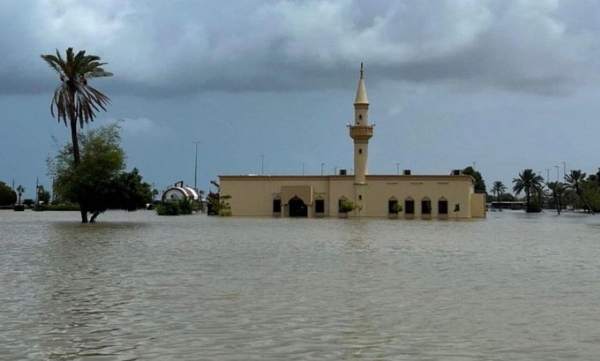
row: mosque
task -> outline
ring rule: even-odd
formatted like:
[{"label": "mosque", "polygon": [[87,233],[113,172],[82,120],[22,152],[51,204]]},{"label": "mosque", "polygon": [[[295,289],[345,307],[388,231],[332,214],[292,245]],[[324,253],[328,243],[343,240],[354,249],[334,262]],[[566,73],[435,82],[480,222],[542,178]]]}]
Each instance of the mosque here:
[{"label": "mosque", "polygon": [[[220,194],[231,196],[228,200],[233,216],[304,217],[310,218],[339,217],[403,218],[412,219],[486,218],[485,194],[474,193],[474,179],[469,175],[464,175],[458,170],[453,170],[447,175],[413,175],[410,170],[406,170],[400,175],[368,175],[368,152],[369,142],[374,133],[374,127],[368,119],[369,104],[365,84],[362,63],[354,105],[354,124],[349,126],[349,136],[353,140],[354,174],[348,174],[343,169],[337,175],[220,175]],[[347,204],[353,205],[349,211]]]}]

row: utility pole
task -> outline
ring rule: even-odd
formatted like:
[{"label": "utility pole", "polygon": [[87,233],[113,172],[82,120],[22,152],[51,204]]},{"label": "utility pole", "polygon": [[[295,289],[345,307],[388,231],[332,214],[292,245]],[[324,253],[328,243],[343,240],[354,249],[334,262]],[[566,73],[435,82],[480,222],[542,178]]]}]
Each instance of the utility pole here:
[{"label": "utility pole", "polygon": [[194,141],[191,143],[195,144],[195,159],[194,178],[194,189],[197,190],[197,174],[198,156],[198,144],[202,143],[199,141]]}]

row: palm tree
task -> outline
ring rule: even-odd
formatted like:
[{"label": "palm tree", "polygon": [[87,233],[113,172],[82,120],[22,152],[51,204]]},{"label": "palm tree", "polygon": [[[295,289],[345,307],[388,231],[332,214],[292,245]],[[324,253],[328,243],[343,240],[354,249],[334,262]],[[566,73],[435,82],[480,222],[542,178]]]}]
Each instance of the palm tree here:
[{"label": "palm tree", "polygon": [[534,211],[530,204],[530,196],[533,192],[537,192],[541,191],[543,179],[542,177],[538,175],[530,169],[526,169],[520,173],[518,178],[514,178],[513,181],[514,185],[513,190],[517,196],[524,190],[526,194],[526,211],[530,212]]},{"label": "palm tree", "polygon": [[564,183],[558,182],[551,182],[547,183],[548,188],[552,191],[552,194],[556,210],[559,216],[561,214],[562,206],[562,199],[563,199],[566,188]]},{"label": "palm tree", "polygon": [[21,205],[21,199],[22,195],[25,191],[25,188],[21,185],[19,185],[16,189],[18,196],[18,204]]},{"label": "palm tree", "polygon": [[565,175],[565,180],[567,188],[574,191],[578,200],[583,203],[588,210],[593,213],[593,209],[586,199],[584,195],[583,187],[582,186],[585,181],[586,176],[586,172],[581,172],[581,170],[571,170],[569,174]]},{"label": "palm tree", "polygon": [[565,181],[567,185],[567,187],[575,191],[575,193],[579,196],[581,196],[581,183],[585,180],[586,174],[587,173],[582,173],[581,170],[571,170],[569,174],[565,175]]},{"label": "palm tree", "polygon": [[[77,131],[77,123],[83,128],[83,125],[93,121],[96,115],[95,113],[101,109],[106,111],[105,107],[111,99],[89,85],[87,80],[92,78],[113,76],[101,67],[107,63],[100,63],[100,57],[93,55],[86,55],[85,51],[79,51],[76,55],[70,46],[66,51],[66,59],[56,49],[56,55],[50,54],[40,56],[51,68],[57,72],[60,78],[60,84],[56,89],[53,96],[50,109],[53,117],[57,117],[59,122],[63,121],[66,126],[70,126],[73,155],[73,163],[76,168],[81,162]],[[84,199],[78,199],[81,208],[82,222],[87,224],[87,212]]]},{"label": "palm tree", "polygon": [[492,191],[495,196],[497,196],[497,202],[500,202],[500,197],[507,189],[505,185],[500,181],[495,181],[493,184]]}]

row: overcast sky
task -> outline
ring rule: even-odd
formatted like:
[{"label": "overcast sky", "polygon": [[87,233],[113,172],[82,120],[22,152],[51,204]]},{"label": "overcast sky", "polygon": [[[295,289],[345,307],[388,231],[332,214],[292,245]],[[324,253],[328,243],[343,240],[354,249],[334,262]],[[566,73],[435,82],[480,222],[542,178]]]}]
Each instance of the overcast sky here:
[{"label": "overcast sky", "polygon": [[39,56],[72,47],[100,56],[114,77],[91,80],[91,85],[112,98],[107,112],[101,112],[90,128],[120,119],[128,169],[138,167],[145,180],[160,189],[180,180],[194,186],[195,140],[198,144],[198,187],[208,190],[210,180],[221,174],[303,174],[329,173],[353,166],[353,149],[346,125],[353,121],[353,105],[361,62],[365,63],[365,79],[370,105],[369,120],[376,125],[369,152],[370,174],[395,174],[398,169],[411,169],[414,174],[449,174],[450,170],[474,165],[481,172],[489,190],[496,179],[512,189],[512,179],[527,167],[552,180],[563,176],[563,167],[596,173],[599,166],[600,110],[600,1],[590,0],[496,0],[285,1],[83,0],[5,0],[0,5],[0,181],[26,187],[25,197],[33,198],[36,176],[48,190],[50,186],[45,159],[57,153],[54,138],[63,143],[69,140],[69,129],[50,116],[50,99],[59,79]]}]

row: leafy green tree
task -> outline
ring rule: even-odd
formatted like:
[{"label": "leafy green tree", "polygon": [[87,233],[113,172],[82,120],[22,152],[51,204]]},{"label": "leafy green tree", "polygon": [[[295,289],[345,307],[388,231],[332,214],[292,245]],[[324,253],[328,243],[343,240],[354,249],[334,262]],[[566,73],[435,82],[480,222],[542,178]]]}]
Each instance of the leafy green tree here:
[{"label": "leafy green tree", "polygon": [[541,209],[539,204],[533,205],[530,200],[531,193],[537,194],[542,188],[543,178],[531,170],[533,169],[526,169],[520,173],[518,177],[513,179],[514,184],[513,189],[516,195],[518,195],[525,190],[526,198],[526,212],[539,212]]},{"label": "leafy green tree", "polygon": [[597,183],[592,181],[587,180],[582,182],[581,186],[582,190],[582,196],[585,207],[590,213],[600,212],[600,188]]},{"label": "leafy green tree", "polygon": [[68,144],[62,148],[54,159],[49,159],[48,163],[51,175],[53,176],[55,191],[63,201],[76,202],[84,206],[91,216],[90,222],[94,222],[98,215],[109,209],[124,209],[129,211],[144,207],[147,203],[151,202],[151,186],[143,181],[137,169],[129,173],[121,171],[125,168],[125,155],[120,145],[120,137],[117,124],[112,124],[79,135],[81,143],[81,163],[75,167],[72,155],[72,147]]},{"label": "leafy green tree", "polygon": [[481,174],[472,167],[470,166],[469,166],[462,170],[463,175],[464,174],[469,175],[473,177],[475,181],[474,185],[474,189],[475,193],[486,193],[486,186]]},{"label": "leafy green tree", "polygon": [[17,195],[15,191],[9,186],[5,183],[1,181],[0,182],[0,205],[14,205],[17,200]]},{"label": "leafy green tree", "polygon": [[[88,83],[88,79],[92,78],[113,76],[101,67],[107,63],[100,62],[100,57],[93,55],[86,55],[85,51],[79,51],[76,55],[70,46],[66,51],[64,59],[56,49],[56,55],[50,54],[40,56],[51,68],[57,72],[60,78],[60,84],[55,90],[51,103],[50,111],[53,117],[57,117],[59,122],[63,121],[65,125],[70,127],[73,166],[77,167],[81,161],[80,147],[78,139],[77,124],[83,129],[83,125],[93,121],[99,109],[105,110],[109,100],[107,96],[92,87]],[[80,203],[82,223],[88,223],[86,204]],[[86,199],[82,193],[79,199]]]},{"label": "leafy green tree", "polygon": [[124,210],[133,211],[141,208],[145,208],[147,204],[152,202],[153,193],[152,192],[151,185],[143,181],[138,169],[134,168],[131,172],[122,172],[113,180],[113,191],[109,206],[113,208],[126,209]]}]

